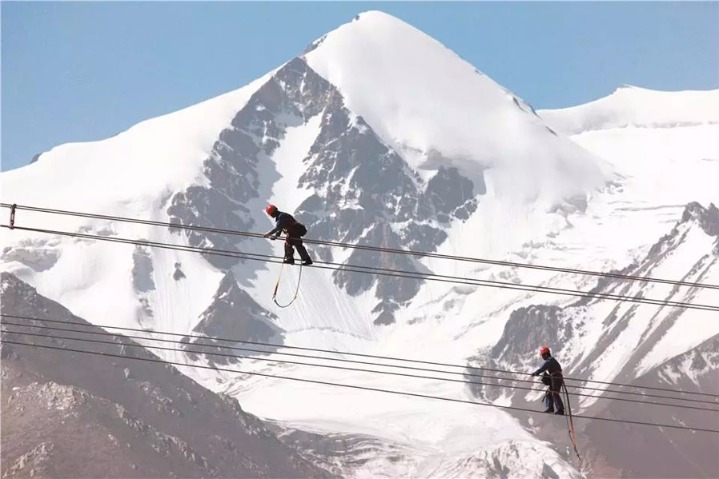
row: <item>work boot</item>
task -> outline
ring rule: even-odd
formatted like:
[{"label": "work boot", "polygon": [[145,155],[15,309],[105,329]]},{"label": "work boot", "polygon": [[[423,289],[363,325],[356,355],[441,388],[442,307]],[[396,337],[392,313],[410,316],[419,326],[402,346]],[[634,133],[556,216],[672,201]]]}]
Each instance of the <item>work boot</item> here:
[{"label": "work boot", "polygon": [[554,413],[554,409],[552,408],[548,408],[542,412],[546,413]]},{"label": "work boot", "polygon": [[554,413],[556,415],[564,415],[564,410],[559,410]]},{"label": "work boot", "polygon": [[285,257],[283,261],[286,265],[287,264],[293,265],[294,263],[294,258],[289,258]]},{"label": "work boot", "polygon": [[302,265],[307,266],[312,265],[313,263],[313,261],[309,258],[306,259],[302,261]]}]

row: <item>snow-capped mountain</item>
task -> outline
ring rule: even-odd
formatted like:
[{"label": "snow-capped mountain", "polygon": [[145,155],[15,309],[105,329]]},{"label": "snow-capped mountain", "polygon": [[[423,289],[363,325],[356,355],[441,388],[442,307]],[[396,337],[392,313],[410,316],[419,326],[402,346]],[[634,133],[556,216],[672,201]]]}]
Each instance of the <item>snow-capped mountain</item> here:
[{"label": "snow-capped mountain", "polygon": [[[508,369],[521,369],[524,353],[537,336],[546,343],[559,345],[553,350],[572,365],[564,369],[573,377],[609,377],[620,382],[630,381],[641,376],[650,368],[672,358],[677,349],[688,351],[715,335],[719,335],[719,323],[708,319],[717,313],[663,306],[654,307],[631,302],[609,303],[603,300],[582,298],[567,306],[539,305],[516,309],[510,314],[501,339],[492,349],[491,356]],[[664,278],[676,271],[685,271],[681,281],[719,286],[719,210],[713,204],[707,209],[696,203],[690,203],[673,229],[652,246],[644,257],[619,272],[625,275]],[[710,304],[719,297],[719,289],[685,287],[671,284],[634,282],[607,277],[597,281],[593,291],[632,297],[647,297],[684,303]],[[523,337],[529,330],[535,338]]]},{"label": "snow-capped mountain", "polygon": [[[716,364],[706,344],[719,341],[719,326],[712,319],[718,313],[657,306],[653,307],[629,302],[609,305],[597,300],[582,299],[565,306],[539,304],[516,309],[510,314],[501,339],[490,349],[478,355],[475,361],[478,365],[517,370],[529,369],[526,352],[539,338],[543,343],[557,345],[552,352],[562,359],[565,373],[571,377],[603,379],[644,386],[706,391],[716,391]],[[707,209],[691,202],[673,229],[652,246],[645,256],[620,272],[637,276],[664,277],[666,271],[685,271],[682,281],[719,285],[719,210],[713,205]],[[630,431],[637,441],[651,444],[667,461],[649,464],[612,444],[613,427],[590,421],[581,425],[580,448],[593,450],[630,475],[666,474],[670,477],[681,477],[683,471],[695,471],[693,475],[700,476],[699,472],[716,470],[719,464],[715,455],[707,453],[707,447],[719,447],[719,438],[689,435],[676,437],[660,430]],[[714,413],[605,400],[597,392],[581,391],[589,396],[575,398],[573,408],[580,408],[584,414],[668,424],[701,426]],[[719,289],[705,289],[653,283],[628,282],[611,278],[601,278],[594,291],[635,296],[642,296],[697,304],[716,303]],[[514,393],[480,385],[474,387],[475,394],[488,400],[529,406],[539,398],[537,393],[518,390]],[[588,385],[609,391],[605,396],[632,398],[615,394],[617,388],[600,384]],[[688,351],[677,357],[676,351]],[[649,402],[657,399],[641,398]]]},{"label": "snow-capped mountain", "polygon": [[[303,53],[245,87],[189,108],[141,123],[107,140],[56,147],[26,167],[1,174],[3,202],[264,233],[272,226],[263,209],[269,201],[294,214],[310,229],[307,238],[609,271],[718,283],[716,234],[701,221],[714,222],[719,161],[715,92],[653,92],[629,87],[594,103],[569,109],[535,113],[529,105],[428,36],[384,12],[367,12],[311,44]],[[270,298],[279,267],[260,262],[2,229],[4,246],[1,267],[37,288],[38,292],[95,324],[127,326],[188,335],[185,350],[156,352],[173,361],[224,364],[229,360],[186,352],[195,334],[458,363],[492,361],[515,368],[535,366],[537,346],[550,341],[571,373],[593,379],[631,381],[691,351],[717,334],[709,313],[548,295],[307,268],[302,275],[299,299],[288,309],[278,309]],[[348,475],[462,476],[500,473],[510,477],[579,475],[576,466],[526,429],[523,422],[498,409],[186,368],[182,371],[211,389],[234,395],[247,411],[274,422],[285,437],[304,437],[310,454],[335,463]],[[566,287],[719,304],[716,290],[689,291],[617,281],[600,283],[589,277],[317,246],[309,252],[322,261]],[[281,245],[258,239],[19,211],[17,225],[265,254],[281,255]],[[519,404],[531,396],[478,391],[453,382],[408,379],[241,359],[244,370],[450,397]],[[283,277],[279,294],[290,297],[299,278],[295,268]],[[612,351],[611,360],[598,362],[599,351]]]},{"label": "snow-capped mountain", "polygon": [[656,91],[628,85],[623,85],[607,97],[582,105],[563,109],[540,111],[541,116],[553,129],[572,135],[592,131],[631,127],[658,129],[719,124],[719,112],[716,107],[719,102],[719,90],[711,91],[688,91],[674,92]]}]

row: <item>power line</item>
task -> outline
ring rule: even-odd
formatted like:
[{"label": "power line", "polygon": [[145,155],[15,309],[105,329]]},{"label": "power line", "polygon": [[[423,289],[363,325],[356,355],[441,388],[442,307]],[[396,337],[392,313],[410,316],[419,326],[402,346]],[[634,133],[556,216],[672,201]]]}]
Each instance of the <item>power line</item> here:
[{"label": "power line", "polygon": [[[126,339],[135,339],[182,345],[186,348],[165,347],[148,344],[123,344],[129,347],[136,347],[222,357],[234,359],[242,359],[247,357],[237,355],[201,350],[189,349],[188,346],[211,348],[229,349],[252,352],[293,356],[298,356],[290,354],[244,348],[233,348],[193,343],[183,343],[182,341],[152,338],[141,336],[125,335],[96,331],[84,331],[50,327],[26,325],[11,323],[3,323],[4,326],[10,326],[72,332]],[[507,385],[477,381],[445,378],[359,368],[347,367],[259,357],[254,356],[246,358],[256,361],[303,366],[317,367],[329,369],[371,373],[458,383],[470,385],[478,385],[539,392],[537,389],[530,387]],[[678,404],[664,403],[606,396],[599,396],[581,393],[567,393],[569,396],[588,397],[599,400],[611,400],[666,407],[674,407],[719,413],[718,409]],[[110,344],[117,345],[116,341],[104,341],[96,339],[91,339],[16,331],[12,331],[6,329],[5,333],[63,340],[79,341],[100,344]],[[377,367],[394,367],[400,369],[417,369],[397,366],[367,363]],[[329,358],[306,356],[300,356],[309,359],[332,360],[335,358]],[[453,372],[433,371],[444,374],[457,374]],[[681,398],[667,398],[671,399],[682,400]]]},{"label": "power line", "polygon": [[[514,283],[444,275],[422,273],[418,272],[365,266],[316,261],[312,266],[313,268],[337,271],[346,271],[409,279],[435,281],[456,284],[460,284],[539,293],[544,293],[594,299],[607,299],[623,302],[630,302],[664,307],[668,306],[680,308],[719,312],[719,306],[683,302],[640,297],[633,297],[615,294],[576,290],[535,285],[526,285]],[[14,229],[62,236],[153,247],[206,254],[273,263],[281,263],[281,257],[251,253],[244,253],[235,251],[170,244],[145,240],[116,237],[111,237],[55,230],[14,226]],[[6,225],[0,225],[4,228],[10,228]]]},{"label": "power line", "polygon": [[[481,406],[494,407],[501,409],[537,413],[537,411],[520,407],[481,403],[467,400],[400,391],[349,384],[333,383],[333,382],[245,371],[234,369],[207,366],[196,364],[187,364],[171,361],[164,361],[159,359],[145,358],[115,354],[97,351],[92,351],[70,348],[64,348],[47,345],[25,343],[0,339],[0,342],[33,348],[41,348],[60,351],[81,353],[98,356],[112,357],[179,366],[204,369],[280,379],[361,390],[408,396]],[[573,418],[639,425],[672,429],[694,431],[719,434],[719,429],[691,427],[631,420],[600,417],[596,416],[574,415]]]},{"label": "power line", "polygon": [[[360,266],[346,265],[327,262],[328,265],[339,267],[343,270],[403,277],[414,279],[423,279],[474,285],[478,286],[509,287],[506,289],[516,289],[535,292],[555,292],[558,290],[548,291],[544,287],[538,286],[508,284],[475,279],[437,275],[429,275],[414,272],[390,270]],[[16,228],[52,234],[56,234],[137,245],[143,245],[183,251],[205,253],[268,262],[279,262],[280,258],[272,256],[187,246],[121,238],[110,238],[84,234],[31,228],[18,227]],[[719,308],[713,306],[655,300],[647,298],[634,298],[615,295],[610,295],[621,300],[640,302],[655,301],[662,305],[669,305],[693,308]],[[584,297],[588,296],[593,297],[598,294],[569,290],[560,290],[557,294],[576,293]],[[318,268],[336,270],[337,268],[319,265]],[[611,382],[594,381],[583,381],[605,384],[616,384]],[[604,392],[613,392],[627,394],[631,394],[624,391],[616,391],[604,390]],[[474,368],[470,366],[458,366],[470,369],[488,369],[486,368]],[[617,384],[617,385],[638,388],[638,386]],[[649,388],[653,389],[664,389],[671,392],[675,391],[663,388]],[[700,394],[707,395],[704,393],[686,393],[691,394]],[[574,378],[565,378],[570,381]],[[670,398],[680,400],[680,398]],[[642,396],[646,394],[637,394]]]},{"label": "power line", "polygon": [[[229,338],[211,337],[189,333],[185,334],[154,330],[150,331],[139,328],[123,327],[99,324],[82,323],[73,321],[51,319],[0,313],[0,317],[53,323],[57,324],[109,329],[156,334],[175,337],[253,345],[276,349],[285,349],[306,351],[317,353],[340,354],[344,355],[417,364],[495,372],[525,376],[530,376],[527,372],[478,367],[456,364],[425,361],[385,356],[285,345],[256,341],[252,341]],[[312,355],[305,355],[210,344],[201,346],[235,350],[248,351],[297,357],[394,368],[448,374],[487,379],[493,379],[536,384],[534,380],[500,377],[481,374],[406,366]],[[713,401],[696,400],[678,397],[648,394],[643,392],[622,391],[584,386],[569,385],[577,389],[591,390],[609,393],[632,395],[643,397],[666,399],[715,405],[719,405],[719,402]],[[609,382],[600,382],[603,384],[669,392],[680,394],[698,395],[719,398],[719,395],[707,393],[646,386],[629,385]],[[37,325],[9,323],[5,321],[0,324],[21,326],[82,333],[119,336],[115,333],[105,332],[96,332]],[[125,337],[184,344],[193,344],[180,341],[171,341],[143,336],[122,335]],[[568,377],[564,376],[563,380],[586,383],[593,383],[597,381]],[[597,396],[585,395],[589,397],[600,398]]]},{"label": "power line", "polygon": [[[700,288],[719,289],[719,285],[640,276],[611,272],[607,272],[515,262],[418,251],[347,243],[303,238],[304,243],[372,251],[404,255],[495,265],[583,275],[636,281],[657,283]],[[60,215],[72,216],[165,227],[170,228],[255,238],[262,238],[264,234],[225,229],[190,225],[125,217],[37,207],[22,205],[14,205],[16,209]],[[13,204],[1,203],[0,207],[11,208]]]}]

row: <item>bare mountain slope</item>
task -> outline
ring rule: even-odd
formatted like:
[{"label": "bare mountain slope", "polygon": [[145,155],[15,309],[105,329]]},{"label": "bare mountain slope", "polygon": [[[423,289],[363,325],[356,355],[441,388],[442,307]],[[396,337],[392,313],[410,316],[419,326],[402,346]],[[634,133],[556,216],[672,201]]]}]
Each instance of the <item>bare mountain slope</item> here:
[{"label": "bare mountain slope", "polygon": [[[255,417],[243,411],[235,399],[219,396],[186,377],[170,365],[120,358],[66,352],[4,343],[2,347],[2,477],[331,477],[328,473],[313,465],[283,444]],[[87,334],[44,330],[39,326],[54,326],[47,322],[5,318],[4,322],[22,322],[30,327],[3,326],[2,341],[86,350],[136,358],[160,359],[143,348],[126,346],[137,343],[119,336],[111,336],[116,344],[96,344],[67,339],[34,337],[20,332],[44,335],[89,338]],[[36,316],[88,324],[58,304],[41,296],[32,288],[8,273],[1,273],[3,314]],[[99,327],[80,328],[98,332]]]}]

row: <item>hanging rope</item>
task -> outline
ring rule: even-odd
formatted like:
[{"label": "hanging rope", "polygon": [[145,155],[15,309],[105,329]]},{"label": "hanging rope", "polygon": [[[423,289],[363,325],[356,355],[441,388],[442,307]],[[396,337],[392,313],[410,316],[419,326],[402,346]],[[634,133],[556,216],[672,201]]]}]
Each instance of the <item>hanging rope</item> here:
[{"label": "hanging rope", "polygon": [[582,460],[578,451],[576,441],[576,436],[573,421],[573,417],[571,409],[571,405],[569,395],[564,381],[562,381],[562,392],[564,393],[566,412],[565,416],[567,420],[567,424],[569,436],[573,446],[574,451],[581,465]]},{"label": "hanging rope", "polygon": [[274,303],[280,308],[284,308],[288,307],[297,299],[300,285],[301,281],[302,271],[302,265],[300,262],[300,267],[297,285],[294,295],[290,302],[285,305],[278,303],[276,297],[282,274],[283,268],[286,263],[282,263],[274,289],[272,298]]}]

